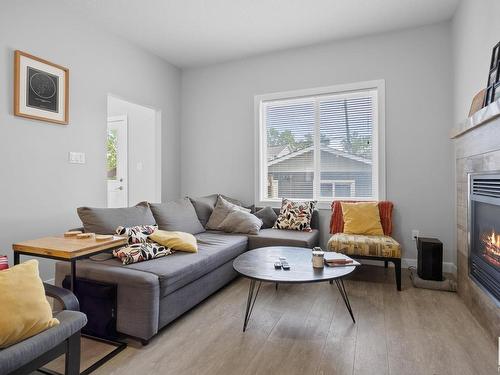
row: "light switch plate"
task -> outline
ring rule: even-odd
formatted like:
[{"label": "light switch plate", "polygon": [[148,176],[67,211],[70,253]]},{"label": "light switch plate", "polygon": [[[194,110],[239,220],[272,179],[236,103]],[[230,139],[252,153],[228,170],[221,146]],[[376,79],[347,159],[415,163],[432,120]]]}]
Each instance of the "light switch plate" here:
[{"label": "light switch plate", "polygon": [[76,164],[85,164],[85,153],[81,152],[69,152],[69,159],[68,157],[69,163]]}]

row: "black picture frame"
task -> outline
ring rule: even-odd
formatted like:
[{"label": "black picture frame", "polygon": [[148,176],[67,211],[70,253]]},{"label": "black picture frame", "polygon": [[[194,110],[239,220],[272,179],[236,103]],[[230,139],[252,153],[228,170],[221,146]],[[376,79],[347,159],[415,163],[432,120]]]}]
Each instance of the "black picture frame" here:
[{"label": "black picture frame", "polygon": [[500,60],[500,42],[493,47],[490,65],[490,71],[495,68]]},{"label": "black picture frame", "polygon": [[490,105],[493,95],[493,91],[494,87],[493,86],[489,86],[486,90],[485,100],[484,101],[484,106],[482,107],[486,107],[489,103]]},{"label": "black picture frame", "polygon": [[491,99],[490,103],[494,102],[500,99],[500,82],[497,82],[494,86],[492,92]]},{"label": "black picture frame", "polygon": [[499,82],[500,68],[500,60],[498,60],[494,68],[490,70],[488,78],[487,87],[489,87]]}]

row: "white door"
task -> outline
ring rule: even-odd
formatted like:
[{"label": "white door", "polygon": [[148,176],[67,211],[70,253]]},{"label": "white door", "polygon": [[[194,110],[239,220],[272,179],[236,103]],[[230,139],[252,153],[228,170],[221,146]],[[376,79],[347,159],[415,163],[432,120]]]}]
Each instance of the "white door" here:
[{"label": "white door", "polygon": [[111,208],[124,207],[128,207],[128,141],[127,116],[116,116],[108,118],[107,131],[107,206]]}]

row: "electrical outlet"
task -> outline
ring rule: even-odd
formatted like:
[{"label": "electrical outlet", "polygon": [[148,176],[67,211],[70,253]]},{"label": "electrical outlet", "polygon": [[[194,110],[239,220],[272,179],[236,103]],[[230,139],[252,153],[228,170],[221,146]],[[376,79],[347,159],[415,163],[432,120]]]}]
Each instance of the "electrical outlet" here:
[{"label": "electrical outlet", "polygon": [[417,240],[419,236],[419,230],[412,230],[411,239],[413,240]]}]

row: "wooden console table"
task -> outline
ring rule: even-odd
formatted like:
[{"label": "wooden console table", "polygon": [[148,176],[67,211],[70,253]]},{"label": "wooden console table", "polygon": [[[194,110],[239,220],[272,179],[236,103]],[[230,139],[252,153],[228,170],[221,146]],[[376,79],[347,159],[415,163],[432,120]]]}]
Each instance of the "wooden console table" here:
[{"label": "wooden console table", "polygon": [[55,236],[50,236],[13,244],[14,260],[14,264],[20,264],[20,255],[26,255],[63,261],[67,261],[71,263],[71,269],[70,273],[71,283],[71,289],[73,292],[76,278],[76,261],[82,259],[104,252],[116,247],[122,246],[127,244],[127,239],[123,237],[115,236],[111,239],[102,241],[98,241],[93,238],[79,239],[73,237]]}]

